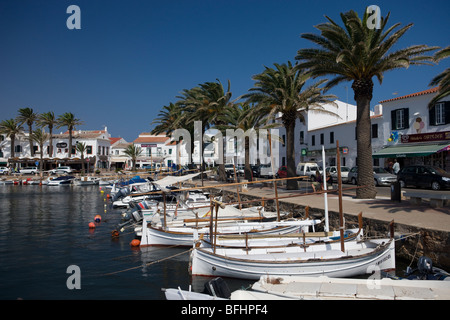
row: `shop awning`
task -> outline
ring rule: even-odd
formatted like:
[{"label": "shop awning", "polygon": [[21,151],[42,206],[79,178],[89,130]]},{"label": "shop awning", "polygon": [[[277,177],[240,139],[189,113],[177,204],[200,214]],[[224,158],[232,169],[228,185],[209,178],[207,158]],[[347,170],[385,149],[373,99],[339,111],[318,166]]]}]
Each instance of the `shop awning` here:
[{"label": "shop awning", "polygon": [[378,151],[373,153],[373,158],[393,158],[414,157],[427,156],[439,152],[450,150],[450,144],[448,141],[443,143],[428,144],[402,145],[396,145],[388,146]]}]

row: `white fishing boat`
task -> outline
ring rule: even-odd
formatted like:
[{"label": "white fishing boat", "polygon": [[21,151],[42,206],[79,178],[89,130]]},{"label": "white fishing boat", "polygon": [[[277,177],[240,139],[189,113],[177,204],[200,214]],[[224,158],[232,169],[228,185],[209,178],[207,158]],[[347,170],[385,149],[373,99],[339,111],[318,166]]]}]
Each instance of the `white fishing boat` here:
[{"label": "white fishing boat", "polygon": [[100,178],[96,177],[88,176],[82,176],[84,177],[80,177],[73,180],[73,184],[78,186],[97,185],[99,184]]},{"label": "white fishing boat", "polygon": [[[217,235],[213,240],[200,237],[200,247],[211,247],[215,246],[219,248],[245,248],[249,249],[258,248],[296,246],[308,245],[316,243],[331,243],[340,241],[340,231],[320,232],[309,232],[295,233],[280,235],[246,234],[242,235]],[[363,238],[362,213],[358,215],[359,227],[345,230],[343,234],[344,241],[359,241]]]},{"label": "white fishing boat", "polygon": [[190,260],[190,271],[191,275],[214,276],[219,276],[248,279],[258,279],[264,275],[282,276],[289,275],[315,276],[326,275],[332,277],[350,277],[372,272],[370,267],[375,266],[382,270],[388,270],[395,269],[395,241],[391,238],[360,241],[353,241],[345,242],[345,250],[341,250],[342,243],[315,244],[300,246],[289,246],[281,248],[244,248],[207,248],[197,247],[192,250]]},{"label": "white fishing boat", "polygon": [[[136,231],[137,236],[141,237],[140,246],[171,246],[175,245],[180,246],[193,246],[194,242],[201,234],[208,235],[212,232],[210,227],[161,227],[157,228],[148,223],[144,217],[142,227]],[[282,234],[299,232],[317,224],[321,222],[320,220],[301,220],[291,221],[269,222],[251,222],[239,220],[231,220],[227,222],[223,221],[213,228],[213,232],[220,234],[241,234],[245,233],[272,234]]]},{"label": "white fishing boat", "polygon": [[300,299],[320,299],[381,300],[450,300],[450,281],[430,280],[425,281],[421,280],[395,280],[388,278],[377,278],[372,276],[368,279],[337,278],[333,278],[325,276],[314,277],[296,276],[280,276],[264,275],[252,286],[251,290],[270,295],[282,297],[288,297]]},{"label": "white fishing boat", "polygon": [[58,177],[49,181],[48,181],[47,185],[49,186],[64,185],[70,185],[75,178],[74,176],[62,176]]}]

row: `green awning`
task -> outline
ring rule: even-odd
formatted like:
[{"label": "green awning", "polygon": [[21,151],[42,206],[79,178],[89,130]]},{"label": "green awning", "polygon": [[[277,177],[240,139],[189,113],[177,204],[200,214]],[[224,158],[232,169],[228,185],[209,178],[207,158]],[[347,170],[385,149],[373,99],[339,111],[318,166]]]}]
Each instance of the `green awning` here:
[{"label": "green awning", "polygon": [[388,146],[384,148],[373,153],[373,158],[395,158],[412,157],[427,156],[441,151],[445,151],[450,149],[450,142],[443,142],[445,143],[424,144],[416,145],[418,144],[412,145],[408,144]]}]

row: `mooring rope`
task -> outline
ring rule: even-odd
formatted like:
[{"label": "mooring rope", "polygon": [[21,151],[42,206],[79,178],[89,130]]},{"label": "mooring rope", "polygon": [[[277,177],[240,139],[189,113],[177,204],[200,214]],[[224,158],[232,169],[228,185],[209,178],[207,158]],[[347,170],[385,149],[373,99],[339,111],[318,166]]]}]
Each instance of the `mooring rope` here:
[{"label": "mooring rope", "polygon": [[191,248],[187,250],[170,256],[147,263],[134,267],[129,268],[113,272],[104,274],[102,275],[105,276],[112,275],[128,271],[149,266],[175,257],[186,253],[191,251],[193,249]]}]

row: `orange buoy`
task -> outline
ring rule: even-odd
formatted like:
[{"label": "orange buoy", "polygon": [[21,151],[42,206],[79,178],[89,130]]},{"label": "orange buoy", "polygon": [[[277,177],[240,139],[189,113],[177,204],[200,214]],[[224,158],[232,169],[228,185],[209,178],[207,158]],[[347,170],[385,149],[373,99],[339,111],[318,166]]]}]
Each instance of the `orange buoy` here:
[{"label": "orange buoy", "polygon": [[111,232],[111,236],[114,238],[120,237],[119,236],[120,234],[118,230],[114,230]]},{"label": "orange buoy", "polygon": [[136,239],[135,239],[131,241],[130,245],[134,247],[136,247],[140,245],[140,240]]},{"label": "orange buoy", "polygon": [[110,198],[110,194],[108,194],[105,196],[109,199]]},{"label": "orange buoy", "polygon": [[94,221],[98,223],[101,222],[101,216],[99,215],[97,215],[94,217]]},{"label": "orange buoy", "polygon": [[89,228],[92,229],[94,229],[96,227],[94,222],[90,222],[89,224]]}]

